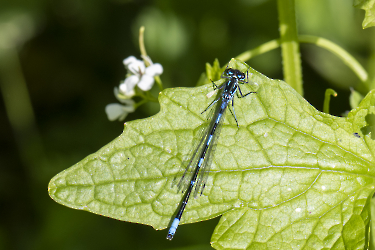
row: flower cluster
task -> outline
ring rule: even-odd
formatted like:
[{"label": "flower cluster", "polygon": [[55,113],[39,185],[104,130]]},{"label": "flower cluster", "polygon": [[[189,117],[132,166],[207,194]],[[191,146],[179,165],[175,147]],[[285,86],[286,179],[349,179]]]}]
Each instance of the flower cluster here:
[{"label": "flower cluster", "polygon": [[[135,111],[135,103],[131,98],[136,95],[137,91],[136,87],[143,91],[147,91],[151,89],[154,83],[154,77],[162,74],[163,70],[162,66],[158,63],[153,64],[149,57],[143,57],[144,61],[136,59],[133,55],[123,60],[123,63],[128,72],[125,80],[121,82],[119,88],[115,87],[114,92],[115,96],[122,104],[115,103],[109,104],[106,106],[105,110],[110,121],[118,120],[120,121],[125,119],[128,113]],[[149,66],[146,67],[144,60]]]}]

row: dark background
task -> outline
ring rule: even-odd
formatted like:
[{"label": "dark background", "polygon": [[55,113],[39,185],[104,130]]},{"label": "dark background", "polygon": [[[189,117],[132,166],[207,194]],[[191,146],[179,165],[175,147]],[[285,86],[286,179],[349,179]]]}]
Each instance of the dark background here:
[{"label": "dark background", "polygon": [[[54,202],[48,195],[47,188],[49,180],[55,175],[97,150],[122,133],[123,122],[109,122],[103,109],[107,104],[117,102],[113,94],[113,88],[126,77],[122,60],[131,55],[139,57],[138,30],[141,25],[145,25],[146,49],[152,60],[163,65],[164,72],[161,78],[165,87],[194,87],[205,68],[205,62],[212,63],[217,57],[223,66],[230,58],[279,36],[276,0],[199,1],[195,0],[183,1],[166,0],[152,1],[101,0],[93,1],[83,0],[31,1],[3,1],[0,5],[0,83],[2,95],[0,105],[0,206],[0,249],[208,249],[211,235],[219,219],[180,226],[173,242],[166,241],[166,230],[156,231],[149,226],[118,221],[86,212],[70,209]],[[297,1],[297,20],[300,34],[322,36],[335,42],[350,52],[368,69],[370,60],[375,58],[374,28],[363,30],[361,26],[365,11],[353,9],[351,0],[317,0],[313,1]],[[302,44],[301,50],[305,97],[317,109],[322,110],[325,88],[334,88],[339,95],[331,100],[330,114],[340,116],[349,109],[349,87],[356,87],[365,95],[367,90],[359,85],[359,80],[342,62],[328,52],[314,46]],[[280,48],[250,60],[249,65],[271,78],[283,79]],[[142,106],[127,117],[127,120],[141,119],[157,113],[158,106],[152,103]],[[156,86],[152,91],[158,93]]]}]

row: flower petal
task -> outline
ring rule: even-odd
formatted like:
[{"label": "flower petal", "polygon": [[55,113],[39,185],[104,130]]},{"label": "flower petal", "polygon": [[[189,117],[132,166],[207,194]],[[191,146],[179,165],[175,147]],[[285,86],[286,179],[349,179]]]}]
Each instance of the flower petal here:
[{"label": "flower petal", "polygon": [[138,76],[136,75],[132,75],[130,76],[124,80],[124,82],[120,84],[119,88],[121,93],[125,95],[126,96],[130,97],[135,95],[134,88],[140,80]]},{"label": "flower petal", "polygon": [[135,110],[133,105],[123,105],[115,103],[111,103],[113,104],[108,104],[105,109],[105,111],[109,120],[111,121],[118,120],[120,121],[125,119],[128,114],[128,113],[133,112]]},{"label": "flower petal", "polygon": [[124,112],[122,105],[115,103],[111,103],[113,104],[109,104],[105,107],[105,111],[109,120],[112,121],[114,121],[118,119],[123,116]]},{"label": "flower petal", "polygon": [[141,79],[137,85],[141,90],[146,91],[150,90],[152,87],[154,82],[154,78],[152,76],[145,74],[147,75],[143,75]]},{"label": "flower petal", "polygon": [[134,100],[130,99],[123,99],[119,100],[121,103],[125,104],[124,109],[129,112],[133,112],[135,111],[134,106],[135,103]]},{"label": "flower petal", "polygon": [[148,55],[144,56],[146,55],[141,55],[142,59],[148,63],[149,65],[153,65],[153,63],[151,59]]},{"label": "flower petal", "polygon": [[137,61],[136,57],[132,56],[130,56],[128,57],[123,60],[123,63],[125,66],[129,65],[129,64],[134,62]]},{"label": "flower petal", "polygon": [[153,77],[159,75],[161,75],[163,72],[163,68],[161,64],[157,63],[156,63],[152,65],[150,65],[150,66],[146,68],[145,73],[145,74],[149,75]]},{"label": "flower petal", "polygon": [[127,65],[127,69],[131,72],[131,74],[140,76],[144,74],[146,68],[144,62],[140,60],[136,60]]}]

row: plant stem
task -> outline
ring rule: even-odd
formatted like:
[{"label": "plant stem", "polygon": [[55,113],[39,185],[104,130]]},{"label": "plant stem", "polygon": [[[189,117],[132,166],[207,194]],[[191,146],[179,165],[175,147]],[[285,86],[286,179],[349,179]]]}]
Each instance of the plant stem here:
[{"label": "plant stem", "polygon": [[[144,33],[145,27],[143,26],[141,26],[139,32],[139,43],[141,55],[143,57],[147,57],[147,53],[144,45]],[[149,62],[147,60],[143,60],[145,64],[146,68],[147,67],[149,66]]]},{"label": "plant stem", "polygon": [[[148,57],[147,54],[144,43],[144,35],[145,27],[143,26],[141,26],[139,32],[139,42],[140,50],[142,58],[144,58]],[[155,76],[154,78],[156,83],[158,86],[160,91],[164,90],[163,89],[162,81],[161,80],[159,76]],[[144,62],[146,67],[150,66],[150,64],[148,60],[143,59]]]},{"label": "plant stem", "polygon": [[329,89],[326,89],[324,102],[323,107],[323,112],[329,114],[329,107],[331,96],[337,97],[337,93],[332,89],[328,88]]},{"label": "plant stem", "polygon": [[[300,43],[310,43],[325,49],[329,51],[335,55],[340,59],[355,73],[362,82],[366,82],[368,79],[368,74],[367,72],[356,59],[341,47],[333,42],[321,37],[314,36],[308,35],[299,35],[298,39]],[[280,40],[278,39],[276,40],[272,40],[261,45],[253,49],[247,51],[235,57],[243,61],[247,61],[254,57],[267,52],[280,46]],[[368,89],[372,89],[371,87]]]},{"label": "plant stem", "polygon": [[311,43],[322,48],[324,48],[331,52],[341,59],[343,62],[345,64],[357,75],[362,82],[366,82],[368,78],[368,75],[366,71],[355,58],[342,48],[336,44],[324,38],[308,35],[300,35],[299,37],[299,41],[303,43]]},{"label": "plant stem", "polygon": [[303,96],[302,79],[302,72],[300,54],[296,23],[295,12],[295,5],[294,0],[278,0],[279,25],[283,64],[284,80],[290,85],[299,93]]},{"label": "plant stem", "polygon": [[280,47],[280,41],[279,39],[275,39],[265,43],[253,49],[246,51],[243,53],[235,57],[235,58],[243,61],[247,61],[252,58],[256,56],[267,52],[277,48]]}]

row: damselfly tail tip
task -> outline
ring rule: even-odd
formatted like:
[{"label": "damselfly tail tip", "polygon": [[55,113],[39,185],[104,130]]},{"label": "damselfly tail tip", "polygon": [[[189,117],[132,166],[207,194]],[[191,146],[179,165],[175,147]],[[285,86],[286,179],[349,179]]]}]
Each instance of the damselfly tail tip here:
[{"label": "damselfly tail tip", "polygon": [[179,224],[180,220],[181,219],[175,218],[172,223],[170,228],[169,229],[168,234],[166,238],[166,239],[171,240],[172,240],[175,233]]}]

